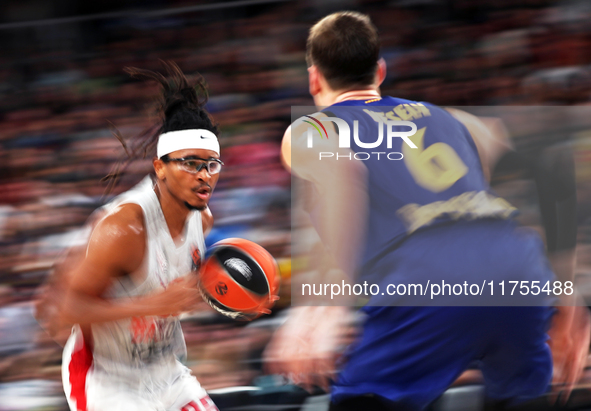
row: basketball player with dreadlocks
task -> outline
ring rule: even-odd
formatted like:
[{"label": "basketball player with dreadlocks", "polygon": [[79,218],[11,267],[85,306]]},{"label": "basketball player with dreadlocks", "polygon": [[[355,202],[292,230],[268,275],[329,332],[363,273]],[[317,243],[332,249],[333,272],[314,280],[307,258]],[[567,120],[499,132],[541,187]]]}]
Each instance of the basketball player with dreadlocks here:
[{"label": "basketball player with dreadlocks", "polygon": [[[217,128],[204,107],[205,102],[174,63],[166,63],[168,77],[147,70],[127,69],[134,78],[157,81],[163,88],[160,110],[162,122],[131,142],[131,155],[156,147],[153,176],[148,176],[134,188],[124,193],[95,213],[87,245],[81,253],[74,253],[60,269],[62,297],[52,323],[62,322],[76,324],[64,348],[62,369],[64,389],[72,411],[129,411],[133,410],[212,411],[217,409],[204,390],[179,360],[185,356],[186,349],[179,319],[179,313],[194,310],[200,299],[196,286],[197,271],[205,251],[204,237],[214,222],[207,205],[218,180],[222,165]],[[201,92],[206,92],[200,80],[197,85]]]}]

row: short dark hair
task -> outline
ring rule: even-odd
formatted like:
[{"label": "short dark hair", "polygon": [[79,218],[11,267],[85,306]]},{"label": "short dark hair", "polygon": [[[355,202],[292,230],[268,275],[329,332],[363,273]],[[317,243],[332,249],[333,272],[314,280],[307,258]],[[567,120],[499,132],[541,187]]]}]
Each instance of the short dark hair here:
[{"label": "short dark hair", "polygon": [[346,11],[334,13],[322,19],[311,28],[307,42],[306,58],[308,65],[315,65],[325,77],[330,87],[335,90],[349,89],[353,87],[370,85],[374,80],[379,57],[379,42],[377,30],[368,16],[357,12]]}]

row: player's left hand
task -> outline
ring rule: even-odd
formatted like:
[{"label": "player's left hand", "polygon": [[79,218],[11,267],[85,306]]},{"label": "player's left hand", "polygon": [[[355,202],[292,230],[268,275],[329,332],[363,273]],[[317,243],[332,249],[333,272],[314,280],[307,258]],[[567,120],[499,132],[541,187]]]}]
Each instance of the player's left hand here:
[{"label": "player's left hand", "polygon": [[292,309],[286,322],[274,335],[264,354],[265,367],[267,372],[274,374],[280,374],[309,391],[316,385],[328,392],[330,388],[330,382],[335,374],[335,364],[343,334],[347,327],[351,315],[347,307],[297,307]]}]

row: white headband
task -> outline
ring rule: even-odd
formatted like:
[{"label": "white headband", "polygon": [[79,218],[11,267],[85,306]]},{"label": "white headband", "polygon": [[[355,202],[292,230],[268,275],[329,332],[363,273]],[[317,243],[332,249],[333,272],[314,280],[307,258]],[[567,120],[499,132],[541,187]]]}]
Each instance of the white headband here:
[{"label": "white headband", "polygon": [[189,149],[203,149],[215,151],[219,156],[220,152],[220,148],[218,140],[215,134],[209,130],[201,129],[186,129],[188,130],[171,131],[160,135],[157,146],[157,157],[160,158],[165,155],[178,150]]}]

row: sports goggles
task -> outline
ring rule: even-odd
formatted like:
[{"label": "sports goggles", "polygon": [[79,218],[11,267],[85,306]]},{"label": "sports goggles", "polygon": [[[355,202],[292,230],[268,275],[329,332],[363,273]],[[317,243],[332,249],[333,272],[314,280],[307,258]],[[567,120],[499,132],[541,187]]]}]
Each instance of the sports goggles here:
[{"label": "sports goggles", "polygon": [[200,158],[196,157],[180,158],[171,158],[164,156],[160,159],[166,163],[171,162],[176,162],[182,170],[192,174],[197,174],[205,167],[210,175],[218,174],[224,164],[221,160],[213,158],[205,159]]}]

